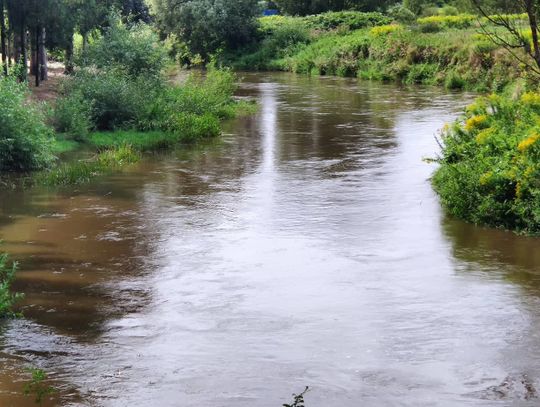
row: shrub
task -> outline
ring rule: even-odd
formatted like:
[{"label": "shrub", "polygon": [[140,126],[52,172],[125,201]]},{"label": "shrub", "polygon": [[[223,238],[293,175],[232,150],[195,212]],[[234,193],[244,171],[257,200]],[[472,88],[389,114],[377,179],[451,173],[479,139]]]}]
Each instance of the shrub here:
[{"label": "shrub", "polygon": [[93,117],[93,106],[92,102],[83,98],[81,94],[77,93],[62,97],[57,100],[53,109],[52,119],[52,123],[56,131],[65,135],[71,139],[79,141],[84,141],[93,127],[92,117]]},{"label": "shrub", "polygon": [[45,124],[45,118],[42,110],[28,100],[25,84],[19,84],[12,78],[3,76],[0,80],[0,171],[29,171],[46,167],[53,161],[52,148],[52,129]]},{"label": "shrub", "polygon": [[252,42],[257,30],[257,18],[260,14],[260,9],[257,0],[209,0],[187,1],[178,2],[177,0],[155,0],[153,5],[158,26],[166,34],[175,34],[178,38],[186,43],[193,54],[200,54],[205,61],[210,60],[210,56],[218,52],[222,49],[236,49]]},{"label": "shrub", "polygon": [[14,315],[12,309],[17,301],[22,298],[22,294],[11,293],[11,286],[14,280],[17,267],[17,263],[8,264],[8,254],[0,254],[0,319],[12,316]]},{"label": "shrub", "polygon": [[434,22],[427,22],[425,23],[420,25],[420,31],[423,33],[436,33],[441,31],[442,30],[442,26],[441,25]]},{"label": "shrub", "polygon": [[402,5],[399,4],[392,7],[388,10],[388,15],[397,22],[404,24],[411,24],[416,21],[416,15],[409,9]]},{"label": "shrub", "polygon": [[375,37],[380,36],[389,35],[387,34],[393,33],[402,29],[403,28],[401,25],[395,24],[390,24],[392,25],[387,25],[375,27],[370,30],[370,34]]},{"label": "shrub", "polygon": [[445,82],[445,87],[448,89],[462,89],[466,86],[465,81],[456,71],[451,71],[446,75]]},{"label": "shrub", "polygon": [[327,31],[336,29],[336,28],[345,26],[352,30],[388,24],[391,22],[390,18],[378,12],[370,12],[366,13],[353,11],[342,11],[338,12],[328,12],[304,17],[303,20],[308,27],[315,30]]},{"label": "shrub", "polygon": [[[147,107],[151,100],[155,98],[163,86],[159,79],[152,77],[132,77],[119,70],[107,70],[99,71],[84,69],[65,82],[62,91],[67,100],[63,102],[70,108],[71,101],[82,100],[86,107],[91,106],[92,126],[100,130],[111,130],[119,128],[129,128],[135,126],[142,116],[146,115]],[[81,117],[88,112],[84,107],[80,113]]]},{"label": "shrub", "polygon": [[456,7],[447,5],[447,6],[442,7],[440,10],[440,14],[444,16],[455,16],[459,15],[459,11]]},{"label": "shrub", "polygon": [[167,51],[151,28],[145,24],[140,23],[129,26],[123,23],[119,16],[113,15],[109,19],[110,25],[102,36],[90,44],[85,59],[90,65],[95,65],[99,68],[108,68],[112,67],[126,71],[130,76],[149,75],[159,75],[167,60]]},{"label": "shrub", "polygon": [[164,88],[160,94],[153,101],[147,112],[146,116],[139,124],[140,129],[155,130],[160,130],[177,134],[179,141],[193,141],[199,138],[217,136],[220,132],[219,119],[234,116],[234,106],[232,96],[236,87],[234,75],[229,71],[210,68],[205,80],[198,80],[193,77],[181,86],[173,86]]},{"label": "shrub", "polygon": [[433,182],[443,204],[451,214],[471,222],[540,235],[540,120],[540,95],[533,93],[527,93],[517,99],[500,96],[492,96],[479,99],[467,109],[463,119],[446,128],[442,136],[443,146],[442,156],[439,160],[441,165],[434,175]]},{"label": "shrub", "polygon": [[475,22],[476,22],[477,18],[476,16],[467,14],[461,14],[459,15],[450,15],[446,16],[438,15],[421,18],[417,20],[418,24],[422,27],[423,26],[429,25],[431,26],[436,25],[441,28],[451,28],[462,29],[472,27]]}]

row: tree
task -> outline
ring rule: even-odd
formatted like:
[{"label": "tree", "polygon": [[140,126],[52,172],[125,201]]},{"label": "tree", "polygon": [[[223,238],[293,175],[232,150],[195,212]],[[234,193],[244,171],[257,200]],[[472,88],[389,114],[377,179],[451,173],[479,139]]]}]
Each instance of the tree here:
[{"label": "tree", "polygon": [[154,15],[160,29],[166,35],[173,34],[186,43],[192,53],[200,54],[206,61],[214,53],[223,48],[235,49],[252,41],[256,34],[257,23],[256,18],[260,13],[257,0],[154,0],[153,9]]},{"label": "tree", "polygon": [[398,2],[397,0],[278,0],[276,2],[281,11],[287,14],[294,15],[302,15],[315,14],[330,11],[352,10],[365,11],[373,11],[385,9],[389,6]]},{"label": "tree", "polygon": [[[540,49],[538,20],[540,16],[540,0],[516,0],[510,3],[504,1],[500,6],[498,1],[487,2],[480,0],[471,0],[476,9],[494,26],[505,30],[505,34],[501,34],[498,30],[489,29],[487,26],[483,26],[484,33],[495,43],[503,47],[513,54],[515,58],[524,64],[535,73],[540,75]],[[527,25],[529,30],[523,30],[522,22],[511,15],[500,12],[511,12],[519,14],[523,13],[527,15]],[[519,53],[515,51],[522,48],[526,56],[525,58]]]}]

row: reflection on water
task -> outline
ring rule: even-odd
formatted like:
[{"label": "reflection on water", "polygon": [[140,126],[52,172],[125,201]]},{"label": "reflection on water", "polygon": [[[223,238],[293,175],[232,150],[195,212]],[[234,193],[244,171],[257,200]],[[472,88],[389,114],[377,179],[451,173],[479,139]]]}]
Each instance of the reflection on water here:
[{"label": "reflection on water", "polygon": [[3,192],[0,204],[0,237],[6,241],[5,249],[22,261],[16,288],[26,293],[24,319],[6,323],[0,332],[0,406],[33,405],[20,395],[26,365],[47,369],[60,391],[53,405],[148,406],[277,406],[289,401],[289,395],[309,385],[313,390],[307,395],[308,406],[405,405],[533,405],[540,374],[538,266],[538,240],[474,227],[444,217],[428,180],[433,168],[421,161],[437,151],[434,136],[443,123],[456,116],[469,97],[426,88],[412,89],[333,78],[309,78],[278,74],[246,74],[239,94],[259,99],[260,114],[228,123],[223,140],[204,147],[151,157],[128,171],[73,190]]}]

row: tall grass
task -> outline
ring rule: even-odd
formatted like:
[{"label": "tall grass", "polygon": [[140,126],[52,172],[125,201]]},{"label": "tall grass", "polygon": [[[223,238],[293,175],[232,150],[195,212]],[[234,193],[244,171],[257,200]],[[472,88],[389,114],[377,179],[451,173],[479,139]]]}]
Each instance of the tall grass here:
[{"label": "tall grass", "polygon": [[[240,69],[255,70],[263,69],[280,70],[308,74],[347,76],[378,80],[389,80],[409,84],[418,83],[444,86],[454,89],[468,89],[480,91],[500,90],[524,74],[518,62],[506,50],[493,44],[474,27],[480,21],[477,17],[469,15],[438,15],[417,20],[419,25],[382,24],[382,20],[370,27],[351,31],[347,26],[329,30],[310,30],[305,18],[287,17],[271,17],[263,20],[262,27],[263,38],[256,49],[244,50],[243,54],[232,58],[232,65]],[[425,29],[430,25],[436,25],[435,30]],[[514,16],[517,21],[521,16]]]},{"label": "tall grass", "polygon": [[75,162],[62,164],[48,171],[39,173],[33,179],[35,185],[50,186],[56,186],[75,185],[85,183],[96,177],[117,171],[123,167],[138,162],[141,157],[138,151],[129,145],[125,144],[115,148],[107,149],[93,157],[89,159]]}]

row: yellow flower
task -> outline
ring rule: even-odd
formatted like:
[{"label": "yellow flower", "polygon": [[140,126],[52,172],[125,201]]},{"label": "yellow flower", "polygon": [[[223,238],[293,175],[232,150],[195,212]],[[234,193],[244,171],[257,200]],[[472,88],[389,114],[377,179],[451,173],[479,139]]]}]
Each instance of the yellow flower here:
[{"label": "yellow flower", "polygon": [[397,24],[389,24],[391,25],[387,25],[377,26],[375,27],[370,30],[370,34],[374,37],[387,35],[394,32],[402,30],[403,28],[401,25]]},{"label": "yellow flower", "polygon": [[535,133],[519,143],[518,148],[519,152],[524,152],[530,148],[533,145],[540,139],[540,135],[537,133]]},{"label": "yellow flower", "polygon": [[493,176],[493,172],[492,171],[488,171],[490,172],[487,172],[482,175],[481,176],[479,180],[480,185],[484,185],[483,186],[489,183],[489,182]]},{"label": "yellow flower", "polygon": [[486,143],[488,139],[495,131],[493,128],[488,128],[479,132],[476,138],[476,142],[481,145]]},{"label": "yellow flower", "polygon": [[481,127],[487,120],[487,116],[485,115],[476,115],[478,116],[473,116],[466,121],[465,125],[465,129],[470,132]]},{"label": "yellow flower", "polygon": [[526,92],[528,93],[524,93],[521,97],[521,101],[525,104],[535,106],[540,106],[540,94],[532,92]]},{"label": "yellow flower", "polygon": [[519,198],[523,197],[522,196],[522,185],[519,181],[516,186],[516,196]]}]

